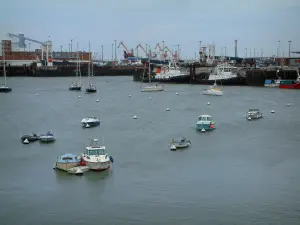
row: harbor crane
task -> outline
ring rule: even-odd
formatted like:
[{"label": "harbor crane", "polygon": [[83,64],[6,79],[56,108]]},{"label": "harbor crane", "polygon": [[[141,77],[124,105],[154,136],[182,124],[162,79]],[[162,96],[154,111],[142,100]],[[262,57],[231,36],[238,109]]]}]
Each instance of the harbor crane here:
[{"label": "harbor crane", "polygon": [[8,33],[8,35],[10,38],[14,38],[18,39],[18,47],[21,48],[26,48],[25,40],[28,41],[36,43],[41,45],[44,46],[46,45],[45,42],[43,42],[29,38],[24,36],[24,34],[20,34],[16,35],[17,34]]},{"label": "harbor crane", "polygon": [[134,55],[133,48],[130,52],[123,42],[122,40],[119,44],[118,49],[122,44],[122,46],[124,49],[123,53],[124,51],[124,58],[133,57],[134,57]]},{"label": "harbor crane", "polygon": [[138,50],[139,46],[141,48],[146,55],[147,58],[149,55],[141,44],[141,43],[137,45],[136,50]]}]

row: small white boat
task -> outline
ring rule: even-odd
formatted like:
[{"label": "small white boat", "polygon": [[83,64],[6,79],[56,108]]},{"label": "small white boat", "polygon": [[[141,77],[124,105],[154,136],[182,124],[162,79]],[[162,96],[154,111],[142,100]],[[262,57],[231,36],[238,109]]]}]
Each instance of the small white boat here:
[{"label": "small white boat", "polygon": [[92,127],[94,127],[100,125],[100,120],[96,117],[85,117],[87,118],[83,118],[81,122],[83,126],[87,128]]},{"label": "small white boat", "polygon": [[164,91],[164,87],[163,85],[159,85],[155,84],[156,85],[151,85],[143,87],[141,91],[142,92],[153,92],[160,91]]},{"label": "small white boat", "polygon": [[68,171],[68,169],[79,166],[81,161],[81,157],[73,154],[63,154],[58,157],[56,162],[55,164],[55,168],[58,169],[65,171]]},{"label": "small white boat", "polygon": [[29,144],[30,143],[28,139],[26,139],[22,142],[25,144]]},{"label": "small white boat", "polygon": [[[191,141],[186,139],[186,137],[182,137],[178,139],[172,139],[170,142],[171,146],[171,150],[173,150],[180,149],[189,147],[191,145]],[[173,146],[175,146],[175,149],[174,148]]]},{"label": "small white boat", "polygon": [[39,136],[40,143],[41,142],[54,142],[56,139],[54,135],[55,134],[53,134],[49,131],[45,134],[43,134]]},{"label": "small white boat", "polygon": [[111,157],[108,156],[106,152],[106,148],[105,145],[101,144],[98,144],[98,139],[91,139],[90,144],[90,146],[86,147],[84,152],[82,154],[82,160],[86,163],[84,164],[90,168],[90,170],[94,170],[98,171],[105,170],[110,168]]},{"label": "small white boat", "polygon": [[84,175],[82,174],[86,172],[89,171],[89,167],[87,166],[75,166],[77,167],[73,167],[67,170],[68,173],[76,175]]},{"label": "small white boat", "polygon": [[263,118],[263,114],[264,113],[260,112],[260,110],[256,109],[249,109],[246,116],[247,120],[258,119]]},{"label": "small white boat", "polygon": [[223,91],[222,91],[218,88],[216,84],[212,85],[214,86],[209,87],[209,88],[202,91],[202,94],[205,95],[221,96],[223,95]]}]

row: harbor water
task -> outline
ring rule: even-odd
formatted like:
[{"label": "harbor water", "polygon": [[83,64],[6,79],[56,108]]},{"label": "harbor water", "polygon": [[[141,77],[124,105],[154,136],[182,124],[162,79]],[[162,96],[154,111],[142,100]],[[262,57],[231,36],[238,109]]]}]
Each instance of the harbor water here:
[{"label": "harbor water", "polygon": [[[296,90],[285,90],[255,87],[223,87],[224,96],[207,96],[199,94],[206,86],[165,84],[165,92],[145,93],[140,92],[140,83],[132,82],[132,77],[94,77],[93,80],[98,89],[97,93],[88,95],[83,92],[72,92],[67,89],[72,82],[72,78],[8,78],[8,84],[13,89],[11,93],[0,95],[0,179],[0,217],[2,225],[24,225],[83,224],[87,225],[106,224],[158,224],[173,225],[194,224],[251,225],[249,224],[300,225],[300,116],[300,92]],[[65,153],[80,154],[89,143],[89,138],[97,138],[103,141],[109,154],[115,159],[110,171],[100,172],[88,172],[81,176],[76,176],[51,169],[58,155]],[[54,143],[44,144],[37,142],[25,145],[20,142],[21,135],[33,132],[44,133],[51,130],[58,137]],[[211,132],[202,133],[196,131],[197,117],[202,114],[210,114],[216,123],[216,129]],[[185,136],[193,143],[189,149],[172,152],[169,148],[170,139]],[[87,129],[82,128],[80,120],[88,116],[98,116],[101,121],[101,126]],[[247,122],[245,115],[249,108],[259,108],[264,114],[264,118]]]}]

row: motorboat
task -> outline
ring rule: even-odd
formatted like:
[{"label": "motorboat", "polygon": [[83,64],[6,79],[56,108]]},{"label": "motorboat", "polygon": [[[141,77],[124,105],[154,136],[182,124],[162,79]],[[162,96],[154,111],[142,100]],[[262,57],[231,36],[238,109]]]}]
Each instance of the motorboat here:
[{"label": "motorboat", "polygon": [[70,168],[67,170],[68,173],[76,175],[82,175],[86,172],[89,171],[89,167],[87,166],[78,166]]},{"label": "motorboat", "polygon": [[267,87],[279,87],[281,80],[282,79],[279,79],[275,80],[265,80],[265,82],[264,86]]},{"label": "motorboat", "polygon": [[197,130],[199,130],[203,132],[208,131],[214,130],[216,127],[215,128],[215,123],[212,118],[212,116],[208,115],[200,115],[198,118],[198,120],[196,124]]},{"label": "motorboat", "polygon": [[264,113],[260,112],[260,110],[256,109],[249,109],[246,116],[247,120],[258,119],[263,118],[263,114]]},{"label": "motorboat", "polygon": [[153,84],[152,85],[144,86],[141,91],[142,92],[151,92],[164,91],[164,87],[163,85]]},{"label": "motorboat", "polygon": [[77,155],[71,154],[63,154],[58,157],[56,162],[55,164],[55,168],[58,169],[65,171],[68,171],[68,169],[79,166],[81,161],[81,157]]},{"label": "motorboat", "polygon": [[49,131],[45,134],[41,134],[39,137],[40,142],[47,142],[45,143],[50,142],[54,142],[56,139],[54,135],[55,134],[53,134]]},{"label": "motorboat", "polygon": [[111,159],[107,154],[105,145],[101,144],[98,144],[98,139],[91,139],[90,141],[90,145],[86,147],[84,152],[82,154],[82,159],[86,166],[88,166],[91,170],[102,171],[100,170],[105,170],[110,168]]},{"label": "motorboat", "polygon": [[209,88],[202,91],[202,94],[205,95],[221,96],[223,95],[223,91],[219,90],[221,89],[217,87],[216,82],[214,85],[209,87]]},{"label": "motorboat", "polygon": [[85,117],[87,118],[83,118],[81,122],[83,126],[87,128],[92,127],[94,127],[100,125],[100,120],[96,117]]},{"label": "motorboat", "polygon": [[171,146],[170,149],[173,150],[186,148],[190,146],[191,145],[191,141],[186,139],[186,137],[182,137],[177,139],[172,139],[170,142]]},{"label": "motorboat", "polygon": [[33,142],[39,140],[39,136],[36,134],[34,133],[30,135],[24,135],[21,137],[21,141],[25,144],[27,144],[31,142]]}]

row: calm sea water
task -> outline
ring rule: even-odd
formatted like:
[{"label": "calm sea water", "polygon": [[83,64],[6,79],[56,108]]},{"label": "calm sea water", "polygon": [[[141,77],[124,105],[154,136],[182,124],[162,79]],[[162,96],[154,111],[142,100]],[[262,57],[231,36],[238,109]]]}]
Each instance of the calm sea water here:
[{"label": "calm sea water", "polygon": [[[165,91],[158,93],[140,93],[140,83],[133,83],[131,77],[93,77],[99,93],[88,95],[82,93],[67,91],[72,78],[11,78],[7,81],[13,89],[12,93],[0,95],[0,179],[0,217],[2,225],[105,224],[199,224],[246,225],[250,224],[295,225],[300,224],[300,91],[245,87],[224,87],[224,96],[220,97],[200,95],[203,86],[179,85],[165,85]],[[103,139],[109,153],[115,161],[111,170],[99,173],[89,172],[80,177],[53,170],[52,166],[58,156],[63,153],[73,153],[80,154],[89,143],[89,137]],[[57,136],[56,142],[51,144],[34,143],[24,146],[20,141],[20,135],[32,132],[42,133],[52,130]],[[197,118],[201,114],[211,114],[216,122],[217,128],[214,132],[202,133],[196,132],[195,125]],[[168,146],[170,139],[185,136],[193,143],[189,149],[174,152],[170,151]],[[79,121],[85,116],[98,116],[102,121],[101,126],[89,129],[83,129]],[[258,108],[264,112],[264,118],[256,121],[246,121],[244,116],[249,108]],[[131,118],[137,114],[137,121]],[[271,114],[272,109],[277,113]]]}]

